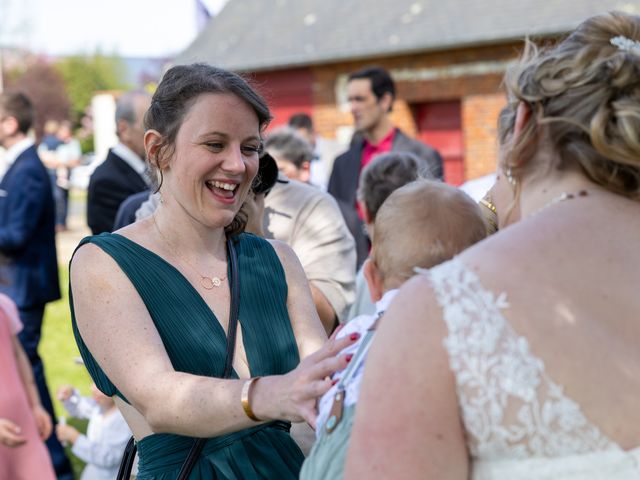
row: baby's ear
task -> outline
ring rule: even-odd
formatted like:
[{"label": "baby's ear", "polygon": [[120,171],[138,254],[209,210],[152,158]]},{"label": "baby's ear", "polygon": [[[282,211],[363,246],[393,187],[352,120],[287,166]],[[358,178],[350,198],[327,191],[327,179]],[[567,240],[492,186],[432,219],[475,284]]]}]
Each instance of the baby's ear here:
[{"label": "baby's ear", "polygon": [[384,293],[383,284],[383,277],[375,261],[370,256],[363,265],[363,274],[367,283],[372,301],[375,303],[381,299]]}]

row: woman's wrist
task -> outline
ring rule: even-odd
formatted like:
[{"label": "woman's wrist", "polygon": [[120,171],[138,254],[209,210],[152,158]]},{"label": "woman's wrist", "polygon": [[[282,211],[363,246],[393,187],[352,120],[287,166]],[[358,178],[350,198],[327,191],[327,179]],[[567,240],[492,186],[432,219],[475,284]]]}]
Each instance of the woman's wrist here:
[{"label": "woman's wrist", "polygon": [[[29,399],[29,403],[31,407],[31,410],[35,410],[39,408],[45,409],[44,408],[42,404],[38,393],[36,389],[35,393],[28,395]],[[35,389],[35,385],[34,388]]]},{"label": "woman's wrist", "polygon": [[259,381],[254,379],[248,381],[254,380],[251,386],[249,400],[251,410],[254,416],[261,421],[266,421],[275,420],[279,418],[278,412],[272,407],[277,404],[277,399],[274,403],[274,391],[278,382],[279,376],[268,376],[266,377],[260,377]]},{"label": "woman's wrist", "polygon": [[256,383],[260,380],[260,376],[254,377],[245,381],[242,388],[241,393],[241,404],[245,413],[247,417],[256,422],[261,422],[260,418],[257,417],[253,411],[251,402],[252,398],[252,391]]}]

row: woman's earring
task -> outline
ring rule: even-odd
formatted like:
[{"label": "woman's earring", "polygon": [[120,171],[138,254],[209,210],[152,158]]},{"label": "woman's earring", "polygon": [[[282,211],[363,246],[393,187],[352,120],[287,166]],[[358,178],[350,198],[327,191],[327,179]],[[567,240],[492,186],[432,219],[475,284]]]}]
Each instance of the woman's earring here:
[{"label": "woman's earring", "polygon": [[517,181],[515,177],[513,176],[511,167],[507,167],[505,171],[505,175],[510,185],[515,189],[517,185]]}]

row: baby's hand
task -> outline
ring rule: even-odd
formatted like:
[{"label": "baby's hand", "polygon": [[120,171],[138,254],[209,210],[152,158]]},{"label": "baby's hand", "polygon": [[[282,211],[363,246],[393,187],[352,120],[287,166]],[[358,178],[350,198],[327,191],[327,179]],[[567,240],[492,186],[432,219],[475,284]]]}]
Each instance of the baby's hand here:
[{"label": "baby's hand", "polygon": [[77,439],[80,435],[79,431],[73,427],[65,424],[58,424],[56,427],[56,431],[57,437],[59,441],[65,443],[74,444]]},{"label": "baby's hand", "polygon": [[69,385],[65,385],[65,386],[60,387],[57,392],[57,396],[58,400],[63,401],[68,400],[72,395],[74,391],[74,390],[73,386]]}]

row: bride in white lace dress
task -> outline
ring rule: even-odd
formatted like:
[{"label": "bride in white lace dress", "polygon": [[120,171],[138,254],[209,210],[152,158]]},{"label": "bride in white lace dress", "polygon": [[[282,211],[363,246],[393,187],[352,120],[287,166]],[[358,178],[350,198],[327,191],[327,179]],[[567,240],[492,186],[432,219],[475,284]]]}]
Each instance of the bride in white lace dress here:
[{"label": "bride in white lace dress", "polygon": [[521,61],[507,76],[509,103],[500,120],[501,172],[493,191],[501,231],[451,261],[415,277],[404,286],[382,320],[368,359],[346,467],[346,479],[412,478],[495,480],[547,479],[551,480],[640,479],[640,18],[623,14],[609,14],[589,19],[555,49],[539,53],[529,45]]}]

